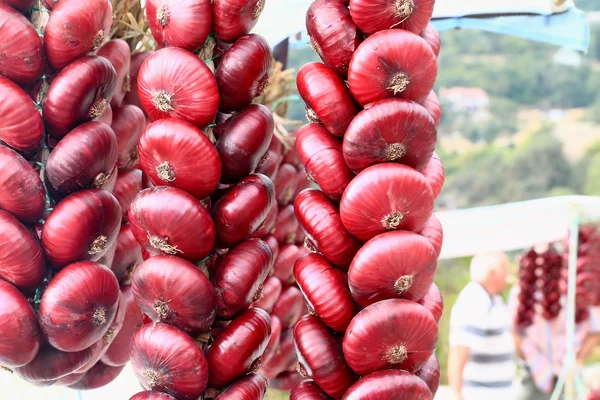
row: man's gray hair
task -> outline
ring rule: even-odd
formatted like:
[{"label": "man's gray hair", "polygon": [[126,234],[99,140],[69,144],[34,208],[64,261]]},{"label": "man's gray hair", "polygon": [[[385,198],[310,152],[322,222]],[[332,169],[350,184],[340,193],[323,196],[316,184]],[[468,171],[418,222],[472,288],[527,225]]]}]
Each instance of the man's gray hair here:
[{"label": "man's gray hair", "polygon": [[471,280],[478,282],[485,281],[491,272],[500,268],[504,264],[508,262],[508,258],[506,254],[502,252],[489,252],[487,253],[478,254],[473,257],[470,266],[470,270]]}]

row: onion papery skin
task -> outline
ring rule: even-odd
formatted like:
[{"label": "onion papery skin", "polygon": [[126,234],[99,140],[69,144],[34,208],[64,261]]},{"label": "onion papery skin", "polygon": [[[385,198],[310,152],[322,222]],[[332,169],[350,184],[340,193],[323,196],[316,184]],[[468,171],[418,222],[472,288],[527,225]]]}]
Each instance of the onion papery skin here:
[{"label": "onion papery skin", "polygon": [[274,183],[277,200],[280,205],[284,206],[290,203],[294,198],[293,196],[295,191],[297,180],[297,171],[295,167],[288,163],[283,163],[279,166]]},{"label": "onion papery skin", "polygon": [[90,370],[86,372],[85,376],[75,384],[69,386],[70,388],[80,390],[90,390],[99,388],[105,386],[117,378],[125,366],[114,367],[105,365],[101,362],[97,362]]},{"label": "onion papery skin", "polygon": [[187,122],[172,118],[167,118],[151,123],[141,135],[138,147],[139,158],[144,172],[155,186],[173,186],[185,191],[198,198],[207,197],[217,189],[221,175],[221,162],[218,151],[207,136],[199,129]]},{"label": "onion papery skin", "polygon": [[255,171],[267,152],[273,136],[274,122],[271,111],[263,105],[257,104],[252,104],[235,114],[221,125],[217,126],[214,131],[217,135],[218,139],[216,147],[222,161],[222,171],[221,182],[228,184],[236,183],[251,173]]},{"label": "onion papery skin", "polygon": [[195,400],[200,397],[206,388],[209,372],[207,360],[199,347],[192,338],[177,328],[165,324],[155,323],[156,324],[145,325],[137,331],[132,341],[130,354],[132,366],[138,380],[143,388],[167,393],[181,400]]},{"label": "onion papery skin", "polygon": [[439,55],[441,47],[441,42],[439,34],[436,28],[432,24],[428,24],[426,28],[419,34],[431,47],[437,59]]},{"label": "onion papery skin", "polygon": [[275,200],[274,186],[269,178],[261,174],[253,174],[244,179],[227,191],[224,196],[217,201],[213,207],[212,214],[217,234],[217,239],[220,245],[227,247],[240,243],[256,231],[265,220]]},{"label": "onion papery skin", "polygon": [[216,71],[215,76],[219,87],[220,101],[219,110],[226,113],[240,110],[248,105],[258,96],[262,94],[268,84],[269,75],[271,67],[272,57],[270,47],[264,38],[255,34],[250,34],[237,39],[233,45],[223,56]]},{"label": "onion papery skin", "polygon": [[419,233],[421,235],[428,239],[433,246],[438,256],[441,252],[443,241],[443,231],[442,226],[438,218],[433,214]]},{"label": "onion papery skin", "polygon": [[279,297],[281,293],[282,289],[282,283],[276,276],[272,276],[267,278],[263,284],[262,293],[262,297],[259,299],[253,302],[252,307],[260,308],[264,310],[269,313],[271,312],[275,303]]},{"label": "onion papery skin", "polygon": [[271,318],[264,310],[253,308],[241,314],[231,322],[214,342],[207,353],[207,359],[210,371],[209,384],[211,388],[220,389],[225,387],[248,372],[256,370],[260,365],[262,356],[271,335]]},{"label": "onion papery skin", "polygon": [[416,375],[425,381],[431,392],[434,397],[439,387],[440,379],[440,365],[438,360],[435,354],[432,354],[426,364],[420,369],[416,373]]},{"label": "onion papery skin", "polygon": [[350,90],[356,101],[364,106],[386,98],[397,97],[422,103],[433,88],[437,74],[437,63],[433,51],[424,39],[415,34],[397,29],[393,29],[379,32],[365,40],[355,52],[350,63],[348,75],[348,82]]},{"label": "onion papery skin", "polygon": [[212,4],[213,14],[213,29],[217,38],[222,41],[228,43],[232,43],[241,37],[249,33],[256,24],[265,4],[265,0],[214,0]]},{"label": "onion papery skin", "polygon": [[106,0],[62,0],[54,6],[44,33],[44,42],[48,64],[57,72],[72,62],[99,48],[104,38],[108,37],[112,22],[112,9],[110,1]]},{"label": "onion papery skin", "polygon": [[437,199],[442,190],[445,179],[445,173],[443,165],[441,160],[438,155],[434,153],[429,162],[421,171],[421,172],[425,177],[431,188],[433,193],[434,199]]},{"label": "onion papery skin", "polygon": [[280,343],[282,327],[281,322],[278,317],[272,315],[271,320],[271,335],[269,341],[265,350],[262,357],[262,363],[268,363],[272,356],[274,355],[278,348]]},{"label": "onion papery skin", "polygon": [[25,87],[34,83],[42,74],[44,63],[44,56],[43,47],[41,39],[30,22],[19,12],[4,4],[0,3],[0,36],[2,40],[0,43],[0,74],[20,85]]},{"label": "onion papery skin", "polygon": [[278,256],[275,261],[273,271],[273,275],[280,280],[283,285],[292,283],[293,279],[293,269],[294,263],[300,254],[301,250],[299,247],[293,244],[286,244],[288,245],[283,245],[280,249]]},{"label": "onion papery skin", "polygon": [[47,175],[50,182],[57,191],[69,193],[88,188],[105,189],[116,166],[118,152],[116,136],[109,126],[101,122],[93,121],[80,125],[68,133],[56,146],[49,156],[47,163]]},{"label": "onion papery skin", "polygon": [[154,51],[145,51],[131,55],[130,72],[130,90],[125,93],[124,104],[134,105],[141,109],[142,107],[138,93],[138,88],[137,79],[140,68],[143,63]]},{"label": "onion papery skin", "polygon": [[402,163],[416,169],[421,169],[428,163],[434,151],[437,138],[437,129],[432,118],[424,107],[416,103],[401,99],[386,99],[371,105],[357,115],[346,132],[343,143],[343,152],[345,160],[350,169],[357,173],[374,164],[390,162]]},{"label": "onion papery skin", "polygon": [[[278,204],[274,202],[270,209],[264,222],[251,236],[253,238],[263,238],[268,235],[274,232],[277,219],[279,213],[279,209]],[[273,255],[276,257],[277,255],[274,251]],[[276,249],[278,253],[278,246]]]},{"label": "onion papery skin", "polygon": [[423,103],[423,105],[427,110],[433,118],[437,128],[440,123],[442,115],[442,111],[439,99],[435,92],[431,91]]},{"label": "onion papery skin", "polygon": [[142,171],[135,169],[119,169],[117,179],[114,187],[112,193],[120,204],[123,215],[123,223],[128,222],[127,213],[132,202],[135,197],[142,189]]},{"label": "onion papery skin", "polygon": [[280,207],[275,226],[275,231],[274,229],[273,235],[278,241],[280,243],[284,243],[291,244],[295,243],[295,239],[296,233],[298,226],[298,222],[294,214],[294,209],[293,205],[289,205],[284,207]]},{"label": "onion papery skin", "polygon": [[121,228],[116,241],[116,248],[111,269],[119,281],[120,282],[124,281],[137,265],[143,261],[141,253],[141,247],[134,236],[129,225],[123,225]]},{"label": "onion papery skin", "polygon": [[184,49],[193,52],[199,49],[205,42],[211,30],[212,18],[212,9],[210,0],[149,0],[146,4],[146,16],[151,32],[159,47],[175,47]]},{"label": "onion papery skin", "polygon": [[190,123],[200,128],[204,128],[214,120],[219,104],[219,93],[215,78],[203,61],[193,54],[185,50],[171,47],[159,50],[150,55],[143,63],[138,74],[138,93],[143,109],[152,121],[167,118],[177,118]]},{"label": "onion papery skin", "polygon": [[129,399],[130,400],[176,400],[175,398],[168,394],[160,392],[154,391],[145,391],[136,394]]},{"label": "onion papery skin", "polygon": [[138,160],[138,144],[140,137],[146,126],[146,120],[143,111],[135,105],[124,105],[114,110],[113,121],[111,126],[117,138],[118,148],[118,164],[120,168],[132,168]]},{"label": "onion papery skin", "polygon": [[381,234],[367,242],[358,252],[354,258],[348,272],[348,283],[353,297],[361,306],[365,307],[378,301],[393,298],[402,298],[418,302],[429,290],[434,278],[437,264],[437,254],[429,241],[422,236],[415,233],[404,231],[396,231]]},{"label": "onion papery skin", "polygon": [[142,325],[142,320],[143,314],[140,309],[135,300],[131,286],[126,286],[121,289],[122,291],[121,297],[125,311],[125,315],[122,327],[118,333],[114,338],[108,349],[102,357],[101,360],[104,364],[112,366],[118,366],[126,364],[129,360],[129,352],[132,339],[135,333]]},{"label": "onion papery skin", "polygon": [[343,333],[359,309],[351,295],[346,274],[330,265],[325,258],[317,254],[308,254],[298,259],[294,266],[294,275],[309,307],[309,312],[319,317],[328,327],[337,332]]},{"label": "onion papery skin", "polygon": [[352,120],[359,111],[344,81],[332,70],[325,65],[317,62],[313,62],[304,65],[299,71],[296,80],[299,94],[305,102],[308,109],[309,121],[322,123],[333,136],[343,137]]},{"label": "onion papery skin", "polygon": [[259,400],[263,399],[266,393],[268,384],[266,378],[260,375],[253,373],[251,373],[235,382],[225,389],[216,399],[219,400]]},{"label": "onion papery skin", "polygon": [[380,371],[364,377],[349,389],[344,396],[342,400],[383,400],[387,399],[404,400],[432,400],[433,396],[427,386],[421,379],[409,372],[400,370],[388,370],[386,371]]},{"label": "onion papery skin", "polygon": [[137,267],[133,275],[132,286],[134,297],[140,309],[154,321],[172,325],[194,336],[207,331],[215,319],[217,301],[210,282],[204,273],[190,262],[174,256],[155,256],[145,261]]},{"label": "onion papery skin", "polygon": [[0,76],[0,142],[20,152],[31,152],[39,148],[43,136],[44,130],[42,118],[35,104],[27,94],[18,86],[7,78]]},{"label": "onion papery skin", "polygon": [[311,123],[304,126],[299,130],[296,142],[296,148],[303,163],[308,177],[315,182],[328,197],[335,201],[339,201],[346,187],[355,176],[345,163],[342,151],[342,142],[331,135],[322,124]]},{"label": "onion papery skin", "polygon": [[296,364],[296,356],[294,346],[293,333],[293,329],[286,329],[281,332],[279,346],[271,357],[262,364],[258,372],[259,374],[268,378],[269,379],[275,379],[277,375],[287,370]]},{"label": "onion papery skin", "polygon": [[427,27],[432,16],[435,0],[406,0],[402,1],[390,0],[350,0],[350,13],[354,22],[362,32],[369,36],[376,32],[396,28],[400,28],[395,30],[404,30],[419,34]]},{"label": "onion papery skin", "polygon": [[346,363],[344,359],[340,343],[336,338],[316,316],[306,315],[294,326],[294,339],[296,350],[300,365],[299,369],[301,375],[305,374],[310,377],[328,394],[336,399],[340,399],[346,391],[358,378]]},{"label": "onion papery skin", "polygon": [[121,224],[121,210],[119,204],[113,195],[103,190],[97,189],[88,189],[71,194],[59,203],[50,214],[47,219],[42,232],[42,244],[48,259],[57,270],[71,263],[84,260],[97,261],[109,250],[116,240]]},{"label": "onion papery skin", "polygon": [[22,290],[28,290],[35,289],[43,279],[45,268],[44,256],[41,248],[39,244],[28,230],[13,216],[7,212],[0,210],[0,278]]},{"label": "onion papery skin", "polygon": [[130,206],[129,219],[133,234],[140,244],[152,255],[176,255],[192,262],[200,261],[212,252],[215,241],[215,229],[209,213],[199,201],[189,194],[176,188],[162,186],[146,189],[138,194]]},{"label": "onion papery skin", "polygon": [[230,319],[249,307],[253,300],[260,299],[263,294],[263,284],[273,265],[273,257],[271,249],[268,244],[259,239],[249,239],[230,249],[219,261],[212,280],[218,303],[217,315],[224,319]]},{"label": "onion papery skin", "polygon": [[305,380],[293,389],[290,394],[290,400],[330,400],[331,398],[324,392],[321,389],[314,381],[310,380]]},{"label": "onion papery skin", "polygon": [[11,368],[23,366],[31,362],[37,355],[39,351],[41,343],[41,335],[38,324],[36,314],[27,300],[14,286],[0,279],[0,301],[2,305],[0,309],[0,328],[3,333],[0,339],[0,363],[5,366]]},{"label": "onion papery skin", "polygon": [[355,254],[361,247],[362,243],[348,232],[342,223],[337,207],[326,197],[324,193],[316,189],[305,189],[296,198],[294,205],[296,216],[307,235],[307,245],[310,250],[322,253],[325,258],[338,267],[347,270]]},{"label": "onion papery skin", "polygon": [[23,13],[28,13],[31,8],[35,2],[34,0],[2,0],[2,4],[4,4],[10,7]]},{"label": "onion papery skin", "polygon": [[[108,60],[102,57],[94,56],[86,56],[71,63],[56,76],[49,88],[43,106],[43,115],[47,132],[56,139],[60,139],[74,128],[82,123],[101,116],[113,95],[115,91],[117,76],[114,68]],[[74,0],[67,0],[61,4],[70,4]]]},{"label": "onion papery skin", "polygon": [[434,352],[437,342],[438,326],[430,312],[418,303],[402,299],[392,299],[378,302],[366,308],[357,314],[346,331],[343,342],[343,352],[349,366],[357,373],[362,376],[384,369],[394,368],[414,372],[420,369]]},{"label": "onion papery skin", "polygon": [[309,6],[306,16],[306,26],[310,40],[312,46],[327,66],[331,68],[343,78],[347,76],[349,64],[353,53],[362,41],[362,35],[350,17],[350,13],[344,1],[338,0],[317,0]]},{"label": "onion papery skin", "polygon": [[39,314],[40,326],[52,346],[62,351],[75,352],[88,348],[102,338],[109,328],[116,313],[119,299],[119,289],[118,282],[113,273],[105,266],[94,262],[84,261],[72,264],[60,271],[51,281],[41,299]]},{"label": "onion papery skin", "polygon": [[97,55],[105,58],[110,61],[115,69],[117,75],[116,88],[110,103],[111,107],[115,109],[121,106],[125,95],[130,89],[130,78],[129,73],[130,69],[131,57],[129,46],[123,39],[113,39],[107,43],[98,50]]},{"label": "onion papery skin", "polygon": [[405,165],[387,163],[369,167],[360,173],[347,187],[340,204],[340,213],[342,221],[347,230],[359,239],[366,242],[377,235],[392,230],[420,231],[432,214],[434,202],[430,186],[423,175]]},{"label": "onion papery skin", "polygon": [[45,189],[39,176],[28,162],[17,153],[6,147],[0,145],[0,208],[10,213],[24,223],[32,223],[37,221],[41,218],[44,211],[45,203]]},{"label": "onion papery skin", "polygon": [[279,298],[275,303],[271,314],[278,317],[282,324],[283,329],[285,329],[293,327],[303,314],[304,308],[304,299],[300,290],[294,286],[289,286],[283,290]]},{"label": "onion papery skin", "polygon": [[76,352],[64,352],[57,349],[48,344],[42,346],[39,352],[33,361],[24,366],[15,369],[14,372],[22,378],[28,381],[44,382],[53,381],[61,378],[74,372],[89,361],[93,354],[93,350],[89,348]]}]

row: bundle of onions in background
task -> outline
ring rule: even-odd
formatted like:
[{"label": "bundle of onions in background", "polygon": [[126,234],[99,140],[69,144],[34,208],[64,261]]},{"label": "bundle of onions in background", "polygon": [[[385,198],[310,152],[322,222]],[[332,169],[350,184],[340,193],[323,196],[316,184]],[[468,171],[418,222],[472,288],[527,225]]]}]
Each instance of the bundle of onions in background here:
[{"label": "bundle of onions in background", "polygon": [[344,0],[315,0],[307,11],[306,24],[311,44],[324,62],[306,64],[297,75],[297,87],[305,103],[309,123],[297,132],[296,148],[307,175],[320,188],[301,191],[294,203],[296,216],[305,234],[305,246],[311,252],[295,261],[294,274],[311,314],[302,318],[294,327],[293,340],[299,362],[298,371],[306,380],[292,391],[291,399],[321,398],[348,399],[433,399],[439,384],[439,364],[434,353],[437,344],[438,324],[443,308],[441,295],[433,280],[442,243],[442,227],[433,213],[434,202],[441,190],[444,179],[443,165],[434,152],[441,109],[433,88],[437,74],[437,56],[440,46],[439,36],[430,23],[434,0],[388,1]]},{"label": "bundle of onions in background", "polygon": [[58,2],[35,1],[13,1],[0,3],[0,27],[2,62],[0,66],[0,272],[0,295],[3,305],[0,314],[0,364],[31,383],[40,386],[61,385],[80,390],[93,389],[107,384],[116,378],[129,360],[129,345],[134,332],[141,325],[142,314],[134,299],[128,282],[131,269],[141,261],[141,247],[134,239],[126,218],[129,203],[141,188],[141,171],[132,169],[137,141],[145,125],[145,116],[138,107],[122,103],[129,87],[131,48],[124,40],[110,40],[113,10],[109,0],[62,0]]},{"label": "bundle of onions in background", "polygon": [[519,266],[518,281],[519,289],[518,297],[519,303],[515,322],[518,327],[522,328],[526,328],[532,324],[535,313],[536,298],[538,286],[537,285],[538,280],[536,259],[538,259],[538,254],[533,248],[519,257]]}]

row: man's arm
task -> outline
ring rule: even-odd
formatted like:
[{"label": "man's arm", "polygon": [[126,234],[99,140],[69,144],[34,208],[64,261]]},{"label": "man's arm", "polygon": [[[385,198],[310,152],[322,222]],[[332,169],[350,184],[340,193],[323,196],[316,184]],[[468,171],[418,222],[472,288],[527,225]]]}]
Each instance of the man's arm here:
[{"label": "man's arm", "polygon": [[470,350],[468,347],[460,345],[450,347],[448,362],[448,375],[449,385],[459,400],[462,400],[463,372],[466,364],[469,358]]}]

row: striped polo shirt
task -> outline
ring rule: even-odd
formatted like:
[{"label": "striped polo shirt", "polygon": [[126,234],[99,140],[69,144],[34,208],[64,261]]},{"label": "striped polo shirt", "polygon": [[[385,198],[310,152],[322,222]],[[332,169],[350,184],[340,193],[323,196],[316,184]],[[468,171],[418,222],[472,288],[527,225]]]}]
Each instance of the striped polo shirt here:
[{"label": "striped polo shirt", "polygon": [[505,400],[514,398],[513,391],[513,381],[516,369],[514,350],[514,343],[510,329],[510,314],[508,308],[500,296],[491,296],[479,283],[470,282],[461,292],[451,311],[450,328],[450,346],[456,346],[460,345],[470,348],[470,357],[463,372],[463,396],[465,400],[477,399],[494,400]]}]

